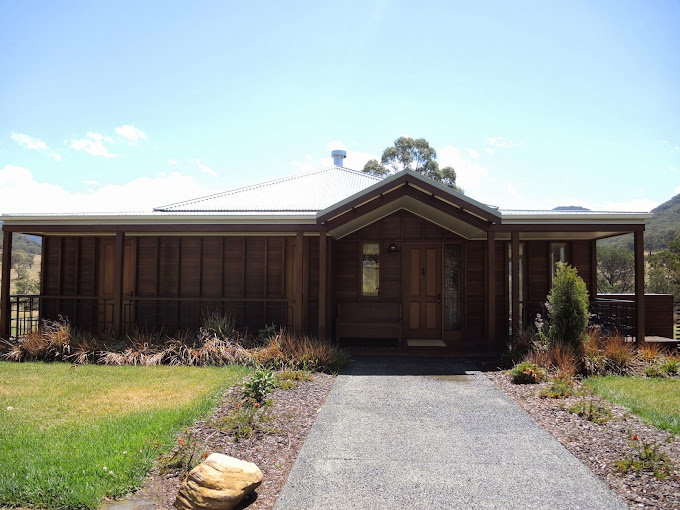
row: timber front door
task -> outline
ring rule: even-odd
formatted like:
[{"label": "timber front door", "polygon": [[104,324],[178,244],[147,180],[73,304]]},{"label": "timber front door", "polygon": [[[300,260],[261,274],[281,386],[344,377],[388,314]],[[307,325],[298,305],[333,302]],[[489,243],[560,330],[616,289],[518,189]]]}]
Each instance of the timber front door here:
[{"label": "timber front door", "polygon": [[442,308],[441,304],[442,296],[441,284],[442,280],[441,271],[441,244],[408,244],[405,251],[406,255],[404,280],[405,296],[404,310],[405,330],[406,339],[426,339],[441,338],[442,332]]}]

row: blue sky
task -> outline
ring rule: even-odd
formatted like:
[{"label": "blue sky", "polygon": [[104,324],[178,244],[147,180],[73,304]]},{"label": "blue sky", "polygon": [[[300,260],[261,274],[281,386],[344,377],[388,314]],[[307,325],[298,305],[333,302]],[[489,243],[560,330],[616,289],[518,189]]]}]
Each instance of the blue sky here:
[{"label": "blue sky", "polygon": [[374,2],[172,2],[1,2],[0,16],[0,213],[139,210],[331,165],[330,149],[347,149],[346,166],[359,169],[401,135],[426,138],[437,151],[440,164],[455,166],[459,184],[475,199],[504,208],[544,209],[562,205],[581,205],[595,209],[647,211],[680,191],[680,1],[514,2],[407,2],[382,0]]}]

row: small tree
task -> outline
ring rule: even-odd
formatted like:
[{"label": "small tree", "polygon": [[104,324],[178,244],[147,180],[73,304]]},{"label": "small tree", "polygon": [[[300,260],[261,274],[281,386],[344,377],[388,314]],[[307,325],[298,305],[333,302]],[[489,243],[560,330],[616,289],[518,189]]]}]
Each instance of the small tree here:
[{"label": "small tree", "polygon": [[548,296],[549,314],[552,321],[552,331],[556,340],[580,350],[588,323],[588,314],[589,296],[584,280],[579,277],[576,269],[562,262],[558,262],[553,286]]}]

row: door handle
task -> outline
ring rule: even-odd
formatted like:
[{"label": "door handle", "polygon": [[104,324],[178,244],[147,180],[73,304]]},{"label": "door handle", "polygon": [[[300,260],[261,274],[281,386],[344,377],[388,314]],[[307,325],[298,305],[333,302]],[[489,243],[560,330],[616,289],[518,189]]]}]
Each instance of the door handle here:
[{"label": "door handle", "polygon": [[437,303],[440,304],[441,304],[441,294],[440,292],[437,296]]}]

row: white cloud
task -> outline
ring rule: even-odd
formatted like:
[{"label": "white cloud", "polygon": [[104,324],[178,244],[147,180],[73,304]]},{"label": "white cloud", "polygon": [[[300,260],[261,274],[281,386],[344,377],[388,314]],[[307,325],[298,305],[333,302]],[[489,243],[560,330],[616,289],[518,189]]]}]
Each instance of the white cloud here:
[{"label": "white cloud", "polygon": [[469,148],[466,149],[466,150],[469,156],[473,159],[479,159],[480,155],[479,152],[473,149]]},{"label": "white cloud", "polygon": [[78,151],[83,151],[95,156],[101,156],[107,158],[111,158],[118,157],[120,154],[110,153],[104,143],[105,142],[113,144],[114,142],[111,138],[97,133],[89,132],[86,134],[87,138],[78,140],[73,138],[71,141],[71,147]]},{"label": "white cloud", "polygon": [[126,139],[129,145],[136,145],[139,140],[146,140],[147,138],[145,133],[139,129],[131,125],[124,125],[119,127],[115,128],[115,132],[120,136]]},{"label": "white cloud", "polygon": [[[153,177],[142,177],[120,185],[98,185],[86,193],[69,191],[58,185],[37,181],[28,169],[13,165],[7,165],[0,169],[0,187],[3,191],[2,209],[0,213],[45,213],[90,212],[150,211],[155,207],[215,193],[213,189],[200,185],[194,177],[181,174],[177,172],[159,174]],[[25,200],[27,188],[31,190],[31,200]]]},{"label": "white cloud", "polygon": [[446,146],[437,150],[437,160],[441,168],[449,166],[453,167],[456,172],[457,177],[456,182],[468,194],[472,193],[484,186],[488,186],[490,180],[495,181],[489,178],[489,174],[488,170],[472,159],[476,159],[468,153],[469,158],[464,155],[463,151],[453,146]]},{"label": "white cloud", "polygon": [[336,150],[347,150],[345,145],[343,142],[339,141],[331,141],[327,143],[327,149],[331,151]]},{"label": "white cloud", "polygon": [[101,184],[98,181],[94,180],[86,180],[81,182],[84,184],[90,186],[97,186]]},{"label": "white cloud", "polygon": [[43,141],[25,134],[12,132],[10,136],[19,146],[32,150],[37,150],[46,153],[57,162],[61,161],[61,155],[49,149],[46,143]]},{"label": "white cloud", "polygon": [[167,161],[168,165],[172,166],[176,166],[178,164],[177,160],[172,159],[168,159]]},{"label": "white cloud", "polygon": [[[302,160],[295,160],[290,163],[294,166],[301,172],[307,172],[318,169],[323,166],[329,166],[321,163],[317,166],[314,162],[312,157],[310,154],[306,154]],[[332,158],[330,163],[332,166]]]},{"label": "white cloud", "polygon": [[217,177],[218,173],[206,165],[202,163],[200,159],[190,159],[189,161],[197,166],[200,171],[204,173],[208,174],[214,177]]},{"label": "white cloud", "polygon": [[680,193],[680,185],[675,188],[675,192],[676,194]]},{"label": "white cloud", "polygon": [[516,147],[521,145],[521,142],[517,142],[500,137],[487,137],[487,144],[490,146],[485,149],[486,152],[492,155],[499,149],[508,149]]}]

